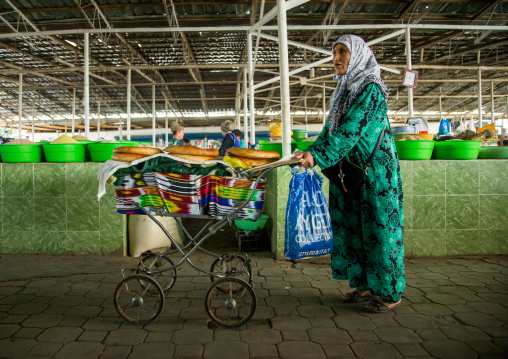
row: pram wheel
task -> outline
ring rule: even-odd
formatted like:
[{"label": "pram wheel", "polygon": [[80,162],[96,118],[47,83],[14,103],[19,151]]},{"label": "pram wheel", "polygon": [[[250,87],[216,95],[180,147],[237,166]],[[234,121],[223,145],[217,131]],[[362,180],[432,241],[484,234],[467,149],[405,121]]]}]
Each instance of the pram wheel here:
[{"label": "pram wheel", "polygon": [[147,324],[154,320],[160,313],[164,305],[164,296],[163,291],[158,282],[149,276],[142,274],[135,274],[122,280],[117,287],[115,292],[114,301],[116,309],[122,318],[132,323],[141,324]]},{"label": "pram wheel", "polygon": [[[246,282],[250,285],[252,285],[252,269],[251,265],[250,260],[245,258],[241,255],[237,253],[228,253],[223,255],[219,258],[214,261],[211,266],[210,272],[220,275],[228,277],[240,278]],[[219,277],[210,276],[212,282],[216,281]]]},{"label": "pram wheel", "polygon": [[206,310],[212,321],[222,326],[232,328],[238,327],[244,324],[250,320],[254,313],[256,308],[256,296],[250,285],[244,281],[237,278],[227,277],[216,280],[208,290],[205,301]]},{"label": "pram wheel", "polygon": [[[174,264],[169,257],[165,255],[161,255],[153,253],[150,253],[141,258],[140,263],[137,269],[139,274],[148,271],[160,270],[166,268],[170,268],[174,266]],[[151,276],[155,278],[160,285],[163,290],[165,294],[172,288],[176,281],[177,276],[176,267],[172,270],[166,270],[166,271],[151,275]]]}]

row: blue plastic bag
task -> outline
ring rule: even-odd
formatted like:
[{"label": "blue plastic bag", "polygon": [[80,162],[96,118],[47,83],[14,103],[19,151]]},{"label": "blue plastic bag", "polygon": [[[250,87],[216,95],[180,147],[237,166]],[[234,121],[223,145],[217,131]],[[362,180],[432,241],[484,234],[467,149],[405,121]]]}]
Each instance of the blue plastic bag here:
[{"label": "blue plastic bag", "polygon": [[448,119],[444,118],[442,118],[439,127],[439,131],[437,135],[439,136],[444,135],[448,135],[450,132],[450,123]]},{"label": "blue plastic bag", "polygon": [[286,212],[285,241],[285,250],[284,254],[286,258],[293,260],[302,258],[319,256],[331,253],[333,248],[333,239],[330,214],[326,200],[321,188],[323,180],[320,176],[311,169],[305,170],[302,172],[297,171],[302,167],[295,166],[292,170],[293,177],[290,182],[289,187],[289,195]]}]

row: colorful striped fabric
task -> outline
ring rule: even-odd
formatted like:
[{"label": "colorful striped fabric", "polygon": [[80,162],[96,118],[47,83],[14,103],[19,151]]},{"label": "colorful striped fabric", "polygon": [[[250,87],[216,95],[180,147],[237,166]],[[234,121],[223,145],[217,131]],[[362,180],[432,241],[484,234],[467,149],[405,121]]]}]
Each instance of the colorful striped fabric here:
[{"label": "colorful striped fabric", "polygon": [[[135,203],[143,207],[161,208],[166,213],[220,216],[226,216],[245,202],[251,193],[255,182],[247,179],[209,175],[195,175],[151,172],[125,176],[122,185],[115,186],[116,194],[116,204],[117,212],[124,214],[145,214],[142,210],[136,207]],[[259,220],[264,203],[266,181],[262,179],[258,184],[253,196],[247,206],[240,211],[237,218],[244,219]]]}]

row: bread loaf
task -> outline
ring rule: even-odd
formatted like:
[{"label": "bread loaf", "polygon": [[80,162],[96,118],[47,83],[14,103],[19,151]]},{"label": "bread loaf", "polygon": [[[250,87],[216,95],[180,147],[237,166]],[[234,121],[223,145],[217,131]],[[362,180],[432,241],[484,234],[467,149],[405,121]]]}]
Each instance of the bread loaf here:
[{"label": "bread loaf", "polygon": [[230,156],[231,158],[235,158],[241,160],[245,165],[255,167],[270,163],[275,162],[278,160],[276,159],[265,158],[257,159],[247,158],[235,156]]},{"label": "bread loaf", "polygon": [[279,153],[274,151],[257,150],[235,147],[228,149],[228,154],[233,156],[254,159],[279,159],[280,157]]},{"label": "bread loaf", "polygon": [[202,149],[195,146],[191,146],[189,145],[185,146],[181,146],[177,145],[178,146],[169,146],[164,149],[164,151],[169,153],[172,154],[179,154],[199,156],[219,156],[219,153],[217,149]]},{"label": "bread loaf", "polygon": [[114,154],[113,154],[111,159],[113,160],[125,162],[131,162],[135,160],[143,158],[148,156],[140,154],[120,153],[116,153]]},{"label": "bread loaf", "polygon": [[149,156],[157,154],[162,152],[160,149],[149,147],[124,146],[123,147],[119,147],[114,149],[113,152],[116,153],[120,153],[137,154],[145,156]]},{"label": "bread loaf", "polygon": [[189,161],[198,162],[202,162],[206,161],[217,160],[217,158],[212,156],[200,156],[181,154],[172,154],[174,153],[170,154],[172,156],[184,159]]}]

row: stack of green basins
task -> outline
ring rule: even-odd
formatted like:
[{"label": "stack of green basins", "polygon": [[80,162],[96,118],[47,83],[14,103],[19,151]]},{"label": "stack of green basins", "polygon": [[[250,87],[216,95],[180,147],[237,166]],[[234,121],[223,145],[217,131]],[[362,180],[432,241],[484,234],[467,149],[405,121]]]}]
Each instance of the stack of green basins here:
[{"label": "stack of green basins", "polygon": [[10,145],[6,144],[0,146],[0,155],[3,162],[10,163],[19,163],[42,162],[42,146],[38,144],[12,144]]},{"label": "stack of green basins", "polygon": [[113,142],[97,143],[89,144],[88,146],[91,156],[91,160],[94,162],[104,162],[110,160],[113,154],[113,151],[115,148],[127,146],[137,146],[139,142],[131,141],[122,141],[120,142]]},{"label": "stack of green basins", "polygon": [[49,143],[43,145],[44,152],[47,162],[85,162],[86,160],[85,149],[86,145],[82,143],[73,144],[75,143],[69,143],[53,144]]}]

